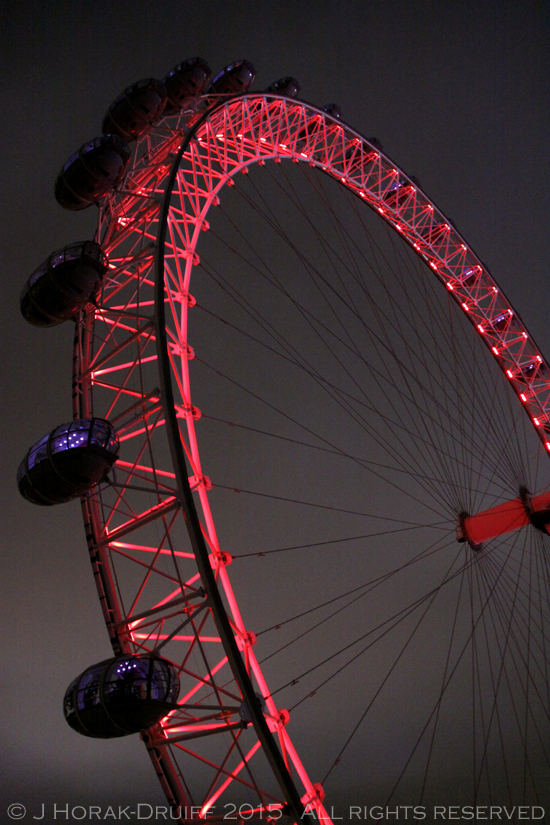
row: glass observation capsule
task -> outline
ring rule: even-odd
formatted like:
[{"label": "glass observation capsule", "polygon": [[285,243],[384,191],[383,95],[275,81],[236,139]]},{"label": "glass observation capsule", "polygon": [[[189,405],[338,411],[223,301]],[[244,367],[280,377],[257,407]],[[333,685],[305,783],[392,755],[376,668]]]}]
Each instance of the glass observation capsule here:
[{"label": "glass observation capsule", "polygon": [[107,258],[101,247],[93,240],[67,245],[64,249],[53,252],[45,262],[31,275],[22,291],[20,301],[21,312],[27,321],[36,326],[51,327],[71,318],[90,301],[97,291],[108,268]]},{"label": "glass observation capsule", "polygon": [[383,199],[390,207],[395,208],[399,207],[405,203],[410,196],[412,187],[404,178],[396,178],[384,194]]},{"label": "glass observation capsule", "polygon": [[167,100],[164,114],[172,114],[178,111],[191,99],[202,94],[205,90],[210,80],[212,72],[207,62],[199,57],[186,60],[179,64],[163,78],[162,82],[167,94]]},{"label": "glass observation capsule", "polygon": [[68,501],[81,496],[105,478],[118,456],[119,440],[113,425],[105,419],[94,418],[76,420],[59,426],[31,447],[18,469],[17,478],[20,493],[30,502],[42,505],[51,505]]},{"label": "glass observation capsule", "polygon": [[448,224],[443,222],[429,227],[426,229],[420,232],[421,236],[430,244],[442,243],[448,235],[450,228]]},{"label": "glass observation capsule", "polygon": [[383,151],[383,145],[381,141],[376,137],[371,137],[367,138],[368,142],[372,145],[377,149],[381,151]]},{"label": "glass observation capsule", "polygon": [[341,119],[342,114],[342,110],[337,104],[333,103],[329,103],[322,107],[322,111],[326,112],[328,114],[332,117],[337,119]]},{"label": "glass observation capsule", "polygon": [[112,738],[136,733],[159,721],[175,706],[180,690],[179,680],[174,664],[153,654],[125,655],[103,661],[88,668],[70,684],[65,694],[63,706],[66,721],[76,731],[87,736],[99,738]]},{"label": "glass observation capsule", "polygon": [[106,134],[115,134],[129,141],[134,140],[149,131],[162,116],[167,100],[167,93],[162,83],[156,79],[151,78],[140,81],[129,87],[115,99],[107,111],[102,124],[102,132]]},{"label": "glass observation capsule", "polygon": [[297,80],[289,75],[285,77],[281,78],[270,85],[265,91],[289,97],[294,98],[299,94],[301,87]]},{"label": "glass observation capsule", "polygon": [[217,94],[237,94],[247,91],[253,82],[256,75],[256,71],[253,65],[249,61],[243,60],[239,60],[228,65],[213,78],[209,92]]},{"label": "glass observation capsule", "polygon": [[130,156],[130,149],[120,136],[106,134],[86,143],[65,163],[55,182],[55,197],[59,204],[69,210],[75,211],[83,209],[100,200],[120,183],[124,175]]}]

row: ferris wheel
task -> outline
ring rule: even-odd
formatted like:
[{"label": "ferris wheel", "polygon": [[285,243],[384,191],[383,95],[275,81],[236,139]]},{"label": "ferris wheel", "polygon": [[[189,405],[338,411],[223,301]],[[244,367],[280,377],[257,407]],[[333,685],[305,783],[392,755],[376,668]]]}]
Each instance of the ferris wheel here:
[{"label": "ferris wheel", "polygon": [[377,139],[367,139],[343,122],[337,106],[318,107],[298,99],[298,82],[286,77],[263,92],[250,91],[255,69],[245,60],[230,65],[211,80],[207,64],[198,58],[180,64],[161,82],[148,79],[129,88],[110,107],[100,137],[86,144],[62,167],[55,196],[69,210],[98,205],[97,236],[55,253],[28,279],[21,306],[28,321],[46,326],[75,317],[73,421],[53,430],[30,449],[19,470],[19,488],[28,499],[45,506],[80,496],[93,573],[115,657],[87,668],[67,689],[64,708],[68,724],[88,736],[110,737],[140,732],[166,796],[180,821],[332,821],[342,815],[366,816],[368,806],[418,806],[419,816],[433,804],[540,806],[548,799],[550,704],[549,633],[550,381],[546,361],[487,268],[419,184],[387,157]]}]

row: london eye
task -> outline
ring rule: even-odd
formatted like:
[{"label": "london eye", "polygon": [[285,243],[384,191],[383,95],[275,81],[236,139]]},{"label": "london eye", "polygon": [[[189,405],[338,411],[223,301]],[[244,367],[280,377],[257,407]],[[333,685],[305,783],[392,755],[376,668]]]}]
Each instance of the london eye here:
[{"label": "london eye", "polygon": [[181,63],[160,82],[149,78],[130,87],[109,108],[98,136],[69,158],[56,181],[56,198],[69,210],[98,206],[97,235],[52,253],[23,288],[22,312],[34,324],[48,326],[75,319],[73,421],[55,428],[31,447],[17,475],[21,492],[34,503],[48,505],[80,497],[92,568],[114,657],[89,668],[68,687],[64,712],[71,727],[88,736],[111,737],[139,732],[169,802],[183,821],[198,817],[216,823],[233,806],[240,821],[298,821],[308,813],[329,824],[331,804],[348,798],[350,765],[363,764],[365,795],[383,804],[436,805],[451,784],[457,805],[539,805],[546,799],[549,762],[548,570],[550,383],[547,361],[487,267],[417,181],[387,156],[379,142],[355,132],[335,105],[319,106],[301,100],[298,82],[287,76],[262,92],[250,91],[255,68],[240,59],[212,78],[206,62],[197,58]]}]

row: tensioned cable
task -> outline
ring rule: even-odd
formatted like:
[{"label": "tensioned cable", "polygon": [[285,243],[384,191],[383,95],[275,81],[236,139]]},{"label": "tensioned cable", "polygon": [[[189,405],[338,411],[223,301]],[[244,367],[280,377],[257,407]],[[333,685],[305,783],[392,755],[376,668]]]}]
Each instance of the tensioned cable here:
[{"label": "tensioned cable", "polygon": [[[417,477],[421,477],[421,474],[417,474]],[[219,373],[219,370],[216,371]],[[379,412],[377,411],[376,411],[377,413]],[[399,428],[402,429],[402,427]],[[245,334],[246,334],[246,333],[245,332]],[[265,345],[264,344],[264,346],[265,346]],[[227,376],[226,375],[226,377],[227,377]]]},{"label": "tensioned cable", "polygon": [[[278,352],[252,335],[247,331],[238,327],[203,307],[199,305],[198,306],[204,311],[221,322],[263,347],[292,364],[300,367],[294,360],[288,358],[283,354]],[[363,463],[370,467],[374,467],[390,469],[394,472],[403,472],[409,475],[411,471],[400,467],[390,467],[379,462],[374,462],[344,453],[335,449],[330,451],[352,460],[358,463]],[[283,437],[270,432],[264,431],[248,426],[226,421],[231,426],[237,426],[267,435],[280,438],[287,441],[321,450],[326,449],[315,445],[293,439]],[[352,401],[363,405],[363,402],[337,387],[331,384],[321,376],[315,376],[317,380],[323,384],[324,388],[328,390],[333,389],[340,395],[345,402]],[[440,479],[437,479],[433,476],[428,476],[416,470],[415,475],[416,479],[421,479],[427,482],[440,483]],[[386,423],[390,424],[407,433],[411,434],[397,420],[387,419]],[[454,482],[448,481],[449,487],[459,487],[458,482]],[[365,405],[372,411],[383,418],[384,417],[379,411]],[[204,417],[214,420],[225,421],[212,416],[205,415]],[[485,480],[488,484],[495,477],[487,476]],[[305,367],[301,367],[307,374],[311,376],[311,373]],[[217,370],[215,372],[226,378],[230,378]],[[384,480],[391,482],[385,475]]]},{"label": "tensioned cable", "polygon": [[[248,394],[274,410],[285,418],[298,425],[307,432],[321,439],[324,443],[333,445],[326,439],[318,435],[309,428],[270,403],[264,398],[248,389],[241,383],[223,373],[214,366],[208,363],[202,358],[195,356],[196,360],[200,363],[209,368],[219,376],[222,377]],[[339,451],[341,455],[346,457],[357,463],[357,459],[353,458],[343,451]],[[383,476],[384,480],[401,490],[400,486]],[[422,483],[423,475],[418,473],[415,477],[418,483]],[[439,515],[443,514],[423,502],[423,506],[427,506]],[[408,491],[406,495],[411,495]]]},{"label": "tensioned cable", "polygon": [[[306,218],[307,220],[308,218],[308,217],[305,209],[302,209],[302,212]],[[419,265],[419,261],[416,260],[416,257],[415,260],[415,265],[417,266]],[[325,198],[325,203],[330,203],[329,199]],[[390,293],[389,293],[386,291],[387,296],[391,298]],[[340,227],[342,227],[342,224],[339,220],[338,222]],[[368,234],[369,240],[371,240],[370,235],[371,234]],[[396,247],[396,246],[394,243],[393,246],[394,250]],[[338,219],[336,216],[335,220],[337,221]],[[393,234],[395,233],[392,233],[392,241],[393,239]],[[380,307],[378,307],[379,312],[380,311]],[[432,274],[430,277],[434,278],[433,277]],[[269,206],[266,207],[269,209]],[[334,212],[331,213],[334,214]],[[414,354],[414,349],[413,352]]]},{"label": "tensioned cable", "polygon": [[[484,599],[477,617],[472,618],[472,627],[458,657],[445,685],[444,690],[448,688],[457,669],[471,642],[472,637],[478,627],[483,620],[485,612],[490,604],[493,593],[496,583],[494,583]],[[394,785],[389,797],[391,799],[404,775],[411,760],[436,710],[441,699],[441,696],[437,701],[420,734],[413,749],[398,778]]]},{"label": "tensioned cable", "polygon": [[294,550],[325,546],[363,539],[390,535],[431,527],[439,528],[448,532],[448,524],[424,524],[420,525],[413,525],[406,527],[355,536],[335,539],[285,547],[276,548],[274,549],[241,554],[232,554],[232,559],[252,557],[263,557],[271,554],[285,552],[290,550]]},{"label": "tensioned cable", "polygon": [[[242,429],[248,431],[317,451],[324,452],[343,458],[348,458],[357,463],[367,466],[372,466],[381,469],[389,470],[393,472],[411,474],[399,467],[385,464],[371,460],[363,456],[358,456],[346,454],[339,450],[312,444],[303,440],[295,439],[269,431],[214,416],[206,413],[201,413],[203,419],[225,424],[230,427]],[[418,476],[428,481],[435,482],[440,481],[434,477],[423,476],[420,472]],[[460,489],[471,489],[458,485],[454,485],[460,487]]]},{"label": "tensioned cable", "polygon": [[[399,256],[402,261],[403,257],[404,246],[393,242],[395,233],[386,227],[387,232],[392,240],[392,248],[395,254]],[[362,222],[365,210],[359,210],[359,205],[356,201],[356,199],[350,198],[350,202],[353,208],[355,213]],[[452,324],[454,316],[450,315],[448,320],[452,323],[442,327],[438,322],[439,333],[444,333],[448,335],[447,328],[452,330],[454,328]],[[423,289],[425,296],[428,296],[427,286],[428,282],[427,278],[419,277],[418,282],[420,289]],[[479,382],[474,380],[476,377],[472,371],[471,381],[472,379],[472,389],[475,397],[475,391]],[[473,344],[474,338],[470,336],[466,338],[466,344],[473,352]],[[418,272],[421,264],[417,256],[413,256],[412,261]],[[334,212],[335,219],[344,233],[346,231],[346,227]],[[498,406],[493,409],[493,419],[499,416],[499,409]],[[411,300],[411,291],[407,291],[409,299],[409,306],[415,307],[414,301]],[[478,404],[484,400],[484,395],[477,394],[476,403]],[[498,370],[492,370],[493,381],[497,376],[501,377]],[[323,201],[327,204],[327,208],[331,207],[330,200],[326,196]],[[436,347],[435,352],[439,355],[443,351],[441,347]],[[430,321],[437,320],[437,315],[434,320],[434,315],[430,313],[429,317]],[[455,378],[458,373],[457,368],[451,371]],[[370,243],[375,243],[369,233],[367,234]],[[430,280],[430,284],[433,283],[433,274],[429,272]],[[422,337],[417,337],[418,343],[422,345]],[[400,306],[394,303],[393,306],[397,308],[402,312]],[[387,297],[391,297],[391,294],[386,290]],[[494,420],[492,420],[490,425],[494,426]],[[312,177],[308,169],[308,177]],[[406,286],[403,282],[402,278],[401,282],[405,288]],[[455,364],[461,363],[455,359]],[[460,392],[457,399],[461,399]],[[437,339],[434,335],[434,343]],[[450,296],[447,296],[449,301],[450,304]],[[507,396],[510,397],[510,392]],[[526,432],[524,427],[523,432]],[[399,275],[399,268],[397,272]],[[477,335],[475,339],[477,342]]]},{"label": "tensioned cable", "polygon": [[[478,390],[481,386],[478,380],[481,366],[477,354],[479,348],[479,339],[477,335],[464,336],[460,353],[462,357],[464,345],[474,356],[474,363],[470,378],[471,384],[470,391],[466,396],[475,400],[470,406],[470,411],[473,417],[473,410],[480,405],[487,408],[487,419],[490,423],[492,429],[501,427],[502,437],[509,438],[499,404],[491,403],[489,408],[485,407],[486,393]],[[441,325],[437,316],[430,315],[430,320],[435,320],[438,324],[439,333],[449,343],[453,343],[451,349],[453,353],[454,361],[450,371],[455,378],[464,368],[465,362],[464,358],[458,356],[457,341],[455,333],[456,322],[458,318],[455,303],[447,292],[447,301],[449,309],[446,325]],[[493,369],[489,371],[494,391],[497,387],[497,379],[502,382],[502,375],[499,370]],[[427,289],[428,281],[425,277],[418,277],[418,284],[428,299],[430,294]],[[516,414],[521,413],[512,392],[507,392],[506,396],[508,409],[513,398]],[[350,202],[358,219],[363,220],[363,216],[355,200],[351,198]],[[521,460],[519,448],[519,436],[515,441],[516,452],[519,460],[517,466],[525,466],[525,460]],[[412,256],[412,264],[420,275],[421,263],[417,256]],[[396,254],[402,258],[403,246],[393,242],[392,246]],[[524,414],[522,418],[522,432],[525,437],[527,423]],[[437,347],[436,352],[440,355],[446,349]],[[503,459],[507,460],[509,451],[505,451]],[[394,234],[387,227],[387,231],[393,239]],[[457,397],[460,402],[462,393],[458,392]],[[486,439],[490,429],[489,426],[486,430]],[[429,272],[431,285],[433,275]],[[416,305],[411,301],[411,307]],[[509,470],[512,475],[515,471]]]},{"label": "tensioned cable", "polygon": [[[272,493],[267,493],[224,485],[217,482],[212,487],[231,491],[235,493],[242,493],[271,499],[277,501],[284,501],[299,505],[353,515],[357,515],[377,520],[388,521],[402,524],[406,524],[423,529],[426,525],[422,523],[412,522],[402,519],[379,515],[362,511],[356,511],[338,507],[276,495]],[[448,530],[448,524],[447,527],[439,528]]]},{"label": "tensioned cable", "polygon": [[[301,427],[311,434],[316,435],[310,429],[275,407],[264,399],[246,388],[241,384],[228,376],[223,374],[214,367],[209,364],[201,358],[197,358],[198,361],[208,367],[219,375],[260,401],[276,411],[294,423],[297,423]],[[438,515],[444,515],[444,514],[424,502],[423,505]],[[330,444],[330,442],[323,438],[324,443]],[[399,489],[401,489],[397,484],[393,483],[393,485]],[[348,457],[345,453],[341,453],[347,457]]]},{"label": "tensioned cable", "polygon": [[[532,718],[535,729],[538,734],[540,745],[544,753],[544,740],[541,736],[534,715],[533,704],[529,699],[529,686],[532,685],[540,696],[534,677],[530,672],[529,662],[525,660],[523,653],[525,645],[525,639],[519,641],[516,636],[515,619],[518,613],[516,606],[518,594],[517,585],[519,581],[519,576],[514,590],[506,599],[510,605],[510,610],[506,604],[500,607],[499,600],[494,600],[497,616],[493,620],[494,633],[499,649],[500,667],[491,710],[489,730],[498,711],[497,697],[501,682],[507,686],[513,709],[513,717],[520,735],[524,737],[523,731],[527,732],[528,721]],[[516,660],[510,658],[509,651],[515,646],[520,659],[524,661],[526,666],[524,671],[527,682],[523,685]],[[517,691],[512,689],[511,682],[513,674],[510,670],[510,664],[520,680],[520,693],[519,698]],[[487,757],[488,735],[486,736],[483,752],[483,757],[478,775],[478,786],[481,779],[481,772]],[[526,715],[522,723],[519,714],[518,699],[523,696]],[[502,577],[499,570],[493,578],[497,585],[496,594],[497,596]],[[483,578],[483,588],[488,589],[490,583],[486,574]],[[504,646],[499,643],[499,626],[504,636]],[[524,769],[528,761],[525,738],[524,747],[525,756]],[[530,632],[527,639],[527,649],[532,636]],[[525,607],[528,613],[530,609],[529,599]],[[550,718],[546,710],[546,719]],[[545,758],[548,764],[548,753]]]},{"label": "tensioned cable", "polygon": [[277,655],[324,624],[330,621],[343,611],[347,609],[364,596],[369,595],[380,586],[385,584],[400,572],[428,559],[438,553],[448,548],[449,544],[440,544],[434,548],[434,543],[421,551],[416,557],[407,561],[395,569],[346,592],[340,595],[284,620],[273,626],[257,633],[258,636],[274,630],[278,630],[284,626],[355,593],[359,590],[363,591],[351,601],[328,615],[262,659],[260,664]]},{"label": "tensioned cable", "polygon": [[[385,338],[385,344],[393,356],[399,369],[404,385],[407,387],[409,395],[414,394],[409,378],[412,376],[417,386],[422,388],[424,393],[426,390],[416,368],[415,357],[416,350],[414,347],[410,349],[411,373],[409,374],[403,370],[402,363],[398,357],[392,340],[389,336],[384,327],[382,334]],[[381,317],[383,317],[389,320],[386,312],[379,302],[373,304],[372,296],[363,279],[361,281],[365,294],[368,298],[379,322]],[[333,210],[329,199],[325,197],[321,197],[322,201],[338,229],[341,236],[346,236],[345,229]],[[385,285],[384,281],[380,277],[380,281],[385,290],[385,297],[390,300],[390,304],[395,310],[395,302],[391,301],[392,297],[390,292]],[[441,443],[438,437],[438,432],[436,428],[433,435],[440,444],[433,443],[434,451],[434,455],[441,456],[441,451],[437,449]],[[395,320],[392,324],[398,324],[395,328],[403,335],[400,318],[399,319],[394,311],[394,316]],[[428,373],[428,382],[433,386],[433,374],[430,370]],[[318,234],[317,236],[320,243],[326,248],[326,244],[322,235]],[[335,265],[334,269],[335,275],[341,280],[340,274],[338,269]],[[441,414],[438,406],[436,406],[436,412],[441,422]],[[422,408],[418,407],[424,419],[426,411]],[[315,188],[319,191],[323,189],[322,184]],[[426,349],[426,354],[432,355],[431,351]],[[301,210],[304,215],[306,210],[302,207]],[[430,394],[433,399],[433,388]],[[426,366],[426,361],[424,361],[422,366]],[[340,263],[342,258],[338,256]],[[424,424],[423,430],[427,429]],[[376,341],[373,342],[376,348]],[[449,467],[447,462],[447,472]],[[420,340],[421,345],[424,343]]]},{"label": "tensioned cable", "polygon": [[[436,586],[383,622],[340,648],[329,656],[302,672],[295,678],[271,692],[273,696],[290,686],[294,685],[306,676],[333,660],[388,623],[394,621],[399,624],[426,601],[435,598],[442,588],[453,581],[459,574],[461,570],[451,575],[451,571],[456,562],[455,557],[440,583]],[[315,687],[314,693],[334,678],[342,673],[346,668],[397,625],[393,625],[388,629],[384,630],[383,634],[368,645]],[[291,711],[312,695],[313,691],[309,691],[305,696],[292,706]]]}]

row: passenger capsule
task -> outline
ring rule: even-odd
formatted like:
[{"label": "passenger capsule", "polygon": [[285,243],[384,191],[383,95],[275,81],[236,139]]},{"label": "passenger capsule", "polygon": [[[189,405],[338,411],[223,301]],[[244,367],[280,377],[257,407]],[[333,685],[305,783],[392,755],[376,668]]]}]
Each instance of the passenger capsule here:
[{"label": "passenger capsule", "polygon": [[333,103],[329,103],[322,107],[322,111],[326,112],[328,114],[332,117],[336,119],[341,119],[342,114],[342,110],[337,104]]},{"label": "passenger capsule", "polygon": [[65,694],[63,708],[66,721],[76,731],[87,736],[107,739],[136,733],[159,721],[174,709],[179,694],[180,686],[177,671],[171,662],[150,653],[136,655],[126,654],[103,661],[88,668],[70,684]]},{"label": "passenger capsule", "polygon": [[123,177],[131,154],[129,148],[122,138],[117,135],[103,135],[83,145],[78,152],[74,153],[64,165],[55,182],[55,197],[59,204],[69,210],[81,210],[100,200],[120,183]]},{"label": "passenger capsule", "polygon": [[476,265],[477,266],[470,267],[461,273],[460,278],[461,276],[462,285],[468,288],[472,288],[478,280],[481,274],[482,270],[480,266]]},{"label": "passenger capsule", "polygon": [[420,232],[421,236],[430,244],[442,243],[451,229],[447,223],[439,223]]},{"label": "passenger capsule", "polygon": [[162,79],[167,95],[167,100],[164,114],[172,114],[180,110],[189,100],[202,94],[205,90],[210,80],[212,72],[207,62],[198,56],[187,60],[179,64]]},{"label": "passenger capsule", "polygon": [[91,300],[98,290],[103,276],[108,268],[107,258],[99,245],[91,240],[67,246],[63,249],[55,252],[30,276],[21,294],[20,304],[22,314],[29,323],[37,326],[52,327],[72,317]]},{"label": "passenger capsule", "polygon": [[99,418],[76,420],[58,427],[32,446],[18,468],[17,479],[20,493],[30,502],[42,505],[51,505],[68,501],[81,496],[105,478],[118,456],[119,441],[113,425],[109,421]]},{"label": "passenger capsule", "polygon": [[370,144],[380,151],[383,151],[383,145],[381,141],[376,137],[370,137],[366,139]]},{"label": "passenger capsule", "polygon": [[246,60],[240,60],[228,65],[213,78],[209,92],[217,94],[236,94],[246,92],[253,82],[256,75],[256,71],[252,64]]},{"label": "passenger capsule", "polygon": [[114,100],[104,118],[101,131],[106,134],[115,134],[129,141],[136,139],[149,131],[162,116],[167,100],[167,94],[163,85],[160,81],[150,78],[138,82],[129,87]]},{"label": "passenger capsule", "polygon": [[383,196],[384,201],[393,208],[402,206],[410,196],[412,188],[405,179],[400,177],[395,179],[386,191]]},{"label": "passenger capsule", "polygon": [[511,326],[513,319],[513,315],[508,311],[500,314],[491,321],[493,329],[497,332],[502,332],[506,331]]},{"label": "passenger capsule", "polygon": [[543,368],[541,363],[538,361],[532,361],[522,368],[522,372],[524,376],[527,380],[532,380],[538,371],[539,373]]},{"label": "passenger capsule", "polygon": [[280,79],[271,84],[266,90],[266,92],[271,92],[279,95],[283,95],[287,97],[294,98],[298,95],[301,89],[300,85],[295,78],[288,76]]}]

